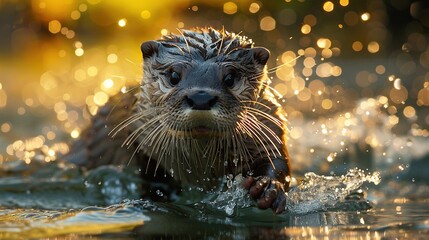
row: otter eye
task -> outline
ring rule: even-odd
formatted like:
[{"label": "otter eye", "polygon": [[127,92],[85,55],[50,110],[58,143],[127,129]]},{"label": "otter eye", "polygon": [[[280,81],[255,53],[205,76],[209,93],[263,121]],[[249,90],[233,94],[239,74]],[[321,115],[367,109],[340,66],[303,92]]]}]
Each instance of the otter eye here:
[{"label": "otter eye", "polygon": [[180,82],[181,78],[180,74],[178,72],[174,71],[172,71],[170,75],[170,79],[169,79],[171,84],[173,85],[177,85]]},{"label": "otter eye", "polygon": [[232,87],[234,86],[236,77],[235,74],[231,73],[227,73],[229,74],[225,75],[223,80],[225,85],[228,87]]}]

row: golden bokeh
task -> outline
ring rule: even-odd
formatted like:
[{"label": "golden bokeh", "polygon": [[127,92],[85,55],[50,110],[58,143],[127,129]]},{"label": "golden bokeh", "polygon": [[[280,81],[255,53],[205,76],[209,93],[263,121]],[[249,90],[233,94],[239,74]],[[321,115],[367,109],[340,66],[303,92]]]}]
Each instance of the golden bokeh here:
[{"label": "golden bokeh", "polygon": [[[383,3],[387,8],[378,8],[371,2],[342,0],[315,2],[290,0],[265,2],[259,1],[197,1],[189,0],[167,1],[137,1],[125,2],[110,0],[61,1],[47,0],[32,0],[15,6],[11,4],[13,10],[25,5],[21,10],[28,17],[12,19],[9,25],[10,32],[3,33],[0,66],[4,78],[0,78],[0,110],[5,118],[0,120],[0,130],[4,136],[12,136],[20,126],[15,119],[39,117],[51,112],[51,117],[58,125],[57,131],[50,129],[43,132],[44,136],[34,143],[56,141],[64,131],[72,138],[78,137],[82,127],[110,97],[119,92],[125,93],[140,82],[143,73],[140,45],[143,41],[157,39],[170,33],[180,34],[177,29],[210,26],[247,36],[255,41],[255,46],[263,46],[270,50],[271,56],[268,65],[269,77],[282,105],[293,122],[302,122],[309,118],[322,118],[327,115],[340,114],[360,107],[355,104],[366,99],[372,99],[382,106],[377,111],[387,115],[387,126],[416,125],[415,134],[425,135],[429,119],[426,109],[429,104],[429,56],[426,18],[413,8],[403,10],[413,14],[414,23],[402,24],[391,13],[394,9],[390,0]],[[356,113],[348,113],[334,121],[338,125],[352,127]],[[14,141],[7,144],[8,154],[23,156],[22,147],[26,143],[17,143],[12,147]],[[371,136],[364,140],[372,146],[382,146],[382,142]],[[304,136],[303,129],[296,128],[291,135],[297,139]],[[353,131],[347,129],[340,133],[354,138]],[[323,132],[329,133],[329,124],[326,120]],[[0,159],[7,159],[9,155],[3,155],[0,149]],[[1,2],[0,9],[9,3]],[[334,163],[334,156],[329,155]]]},{"label": "golden bokeh", "polygon": [[223,11],[227,14],[235,14],[237,11],[237,5],[233,2],[227,2],[225,3],[224,3],[223,7]]},{"label": "golden bokeh", "polygon": [[327,12],[332,12],[334,10],[334,6],[333,2],[329,1],[326,1],[323,5],[323,10]]},{"label": "golden bokeh", "polygon": [[264,31],[271,31],[275,29],[276,27],[276,21],[273,17],[269,16],[265,16],[267,17],[263,17],[260,22],[260,29]]}]

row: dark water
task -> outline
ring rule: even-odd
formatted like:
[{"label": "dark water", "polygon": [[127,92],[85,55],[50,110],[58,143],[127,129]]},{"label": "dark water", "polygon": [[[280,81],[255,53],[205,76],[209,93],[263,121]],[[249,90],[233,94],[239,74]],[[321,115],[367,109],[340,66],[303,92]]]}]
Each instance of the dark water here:
[{"label": "dark water", "polygon": [[[0,239],[132,239],[136,238],[191,239],[429,239],[429,87],[429,31],[428,1],[419,0],[307,1],[191,1],[184,1],[94,1],[75,1],[71,4],[52,4],[56,1],[0,1],[0,170]],[[165,31],[196,26],[212,26],[247,35],[272,52],[270,67],[274,88],[281,93],[290,120],[289,149],[293,157],[292,168],[298,183],[290,193],[286,213],[278,215],[256,209],[239,186],[240,179],[225,179],[226,188],[218,192],[204,194],[195,189],[186,189],[177,203],[161,203],[139,200],[141,181],[134,169],[104,167],[85,172],[54,157],[61,148],[61,143],[80,131],[82,126],[78,118],[87,119],[90,114],[81,109],[86,108],[93,114],[101,103],[94,101],[96,95],[109,96],[120,91],[124,86],[139,83],[141,78],[141,57],[139,47],[143,40],[156,39]],[[230,5],[237,7],[237,13],[231,14]],[[125,20],[126,26],[119,26],[119,19]],[[55,121],[47,113],[53,113]],[[271,24],[275,29],[267,29]]]},{"label": "dark water", "polygon": [[[304,138],[288,143],[294,157],[295,184],[288,195],[287,209],[284,214],[274,215],[271,210],[259,210],[241,187],[241,177],[230,176],[224,180],[224,187],[214,192],[205,193],[196,188],[185,187],[177,203],[160,203],[140,199],[140,187],[143,183],[135,169],[107,166],[87,171],[77,168],[73,165],[49,157],[55,155],[44,145],[39,149],[35,148],[35,138],[13,143],[16,154],[22,155],[24,160],[9,159],[0,163],[0,239],[42,238],[71,239],[125,239],[142,238],[205,239],[275,239],[279,238],[302,239],[429,239],[429,172],[428,138],[410,135],[398,136],[393,134],[387,126],[382,124],[386,118],[373,99],[362,100],[350,115],[353,125],[349,127],[331,123],[345,115],[309,122],[301,126],[293,123],[311,134],[312,138]],[[385,144],[372,147],[368,143],[364,151],[358,147],[372,136]],[[324,144],[328,138],[330,144]]]},{"label": "dark water", "polygon": [[[177,203],[158,203],[139,199],[139,186],[141,182],[137,174],[130,169],[111,167],[102,167],[85,173],[71,165],[57,161],[48,163],[36,160],[27,165],[24,161],[12,161],[2,165],[0,187],[0,238],[5,239],[40,238],[79,239],[89,238],[94,239],[116,238],[129,239],[137,238],[258,239],[289,238],[294,239],[427,239],[429,235],[429,189],[426,184],[392,180],[380,181],[380,172],[371,173],[353,168],[342,176],[323,176],[308,172],[289,193],[289,199],[286,214],[275,215],[269,210],[258,210],[240,187],[240,178],[226,179],[224,189],[211,193],[202,193],[196,189],[189,188]],[[363,189],[366,197],[357,189]]]}]

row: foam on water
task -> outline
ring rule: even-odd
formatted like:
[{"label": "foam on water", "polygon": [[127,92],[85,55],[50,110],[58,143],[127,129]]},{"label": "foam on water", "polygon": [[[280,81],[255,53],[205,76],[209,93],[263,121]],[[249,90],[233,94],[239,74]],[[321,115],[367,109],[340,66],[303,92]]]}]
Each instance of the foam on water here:
[{"label": "foam on water", "polygon": [[234,178],[229,175],[226,179],[226,190],[215,193],[216,198],[208,203],[217,209],[225,212],[229,216],[233,216],[236,212],[238,208],[243,208],[251,206],[253,202],[250,198],[248,192],[242,187],[242,183],[244,179],[241,175],[238,175]]},{"label": "foam on water", "polygon": [[288,194],[287,208],[290,212],[298,214],[303,214],[316,211],[323,211],[334,206],[345,199],[348,195],[357,190],[366,182],[371,182],[377,185],[381,180],[380,174],[377,172],[370,174],[356,168],[348,171],[345,175],[339,176],[321,176],[312,172],[306,173],[304,178],[297,187],[291,189],[291,190]]},{"label": "foam on water", "polygon": [[[366,173],[363,170],[357,169],[350,169],[345,175],[339,176],[328,176],[318,175],[312,172],[306,173],[303,180],[296,186],[291,188],[287,197],[287,204],[285,213],[298,214],[302,214],[319,211],[325,211],[334,207],[345,200],[345,198],[355,191],[356,191],[366,182],[378,184],[381,182],[380,172]],[[232,179],[230,176],[226,181],[227,188],[223,191],[218,192],[216,198],[209,203],[219,210],[224,211],[227,215],[232,216],[240,208],[245,208],[256,204],[249,197],[247,191],[242,188],[243,177],[239,175]]]}]

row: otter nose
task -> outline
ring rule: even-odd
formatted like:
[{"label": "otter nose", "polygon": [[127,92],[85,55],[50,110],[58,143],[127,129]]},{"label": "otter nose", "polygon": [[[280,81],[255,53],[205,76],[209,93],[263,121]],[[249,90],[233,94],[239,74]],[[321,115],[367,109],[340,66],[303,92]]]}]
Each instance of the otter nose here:
[{"label": "otter nose", "polygon": [[217,96],[210,95],[208,92],[204,91],[199,91],[197,92],[192,94],[188,96],[185,96],[186,103],[194,110],[209,110],[216,104],[218,100]]}]

